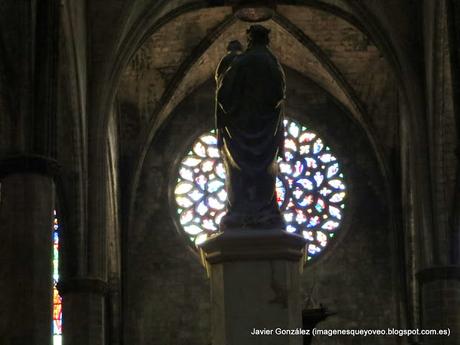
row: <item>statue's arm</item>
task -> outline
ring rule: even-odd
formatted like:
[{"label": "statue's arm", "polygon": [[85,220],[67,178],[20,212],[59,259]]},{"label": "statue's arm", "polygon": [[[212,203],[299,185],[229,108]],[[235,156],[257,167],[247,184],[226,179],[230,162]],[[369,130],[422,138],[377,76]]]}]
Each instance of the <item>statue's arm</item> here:
[{"label": "statue's arm", "polygon": [[217,92],[217,98],[218,104],[221,108],[224,114],[229,115],[233,113],[235,109],[237,109],[240,98],[241,90],[241,81],[243,77],[244,72],[242,66],[242,59],[238,56],[231,64],[221,76],[220,81]]},{"label": "statue's arm", "polygon": [[277,140],[279,147],[278,156],[284,160],[284,120],[284,112],[286,96],[286,81],[284,71],[281,65],[277,61],[277,66],[279,74],[279,102],[276,107],[279,107],[279,112],[280,116],[277,131]]},{"label": "statue's arm", "polygon": [[216,90],[215,101],[216,105],[215,110],[215,123],[217,131],[218,148],[222,147],[223,143],[222,132],[228,124],[230,113],[234,106],[233,104],[233,100],[235,92],[234,87],[237,68],[234,62],[236,56],[228,56],[222,60],[216,71]]}]

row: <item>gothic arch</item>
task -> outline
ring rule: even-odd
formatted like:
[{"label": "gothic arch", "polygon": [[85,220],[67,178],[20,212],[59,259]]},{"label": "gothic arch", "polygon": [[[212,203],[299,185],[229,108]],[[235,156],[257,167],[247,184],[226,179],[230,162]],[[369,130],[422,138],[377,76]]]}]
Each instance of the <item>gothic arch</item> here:
[{"label": "gothic arch", "polygon": [[[194,62],[198,62],[202,55],[208,52],[206,48],[210,49],[216,40],[223,35],[233,27],[231,19],[227,19],[221,24],[223,31],[217,30],[218,34],[212,33],[203,38],[197,49],[191,52],[188,57],[179,68],[171,84],[175,87],[168,87],[168,91],[164,92],[160,102],[161,106],[156,108],[154,117],[149,125],[151,133],[147,133],[144,140],[144,144],[141,144],[141,150],[137,167],[134,172],[131,193],[135,192],[139,170],[142,165],[143,157],[156,130],[172,110],[175,104],[179,102],[181,98],[174,97],[171,93],[172,90],[178,91],[184,88],[181,84],[189,86],[194,83],[186,78],[190,79],[193,71],[191,68]],[[353,90],[341,73],[314,42],[307,37],[302,31],[279,14],[274,20],[283,28],[280,30],[288,30],[289,34],[295,37],[298,43],[304,47],[304,53],[313,55],[313,59],[318,61],[318,65],[325,70],[324,74],[328,76],[329,81],[323,82],[323,87],[327,89],[334,94],[355,114],[358,119],[366,118],[364,108]],[[184,12],[180,11],[174,12],[178,16],[187,13],[188,7],[184,7]],[[371,126],[365,125],[366,130],[372,132]],[[311,74],[311,69],[304,70],[302,72]],[[167,102],[172,100],[175,100],[171,105]],[[169,16],[168,20],[173,20]],[[298,55],[300,60],[302,55]],[[206,79],[202,79],[198,84]],[[334,88],[339,91],[334,92]],[[369,134],[372,139],[373,134]],[[205,62],[210,63],[209,59]],[[319,80],[312,75],[314,79]],[[333,84],[337,85],[331,88]],[[186,73],[189,69],[190,73]],[[378,147],[375,148],[379,151]]]}]

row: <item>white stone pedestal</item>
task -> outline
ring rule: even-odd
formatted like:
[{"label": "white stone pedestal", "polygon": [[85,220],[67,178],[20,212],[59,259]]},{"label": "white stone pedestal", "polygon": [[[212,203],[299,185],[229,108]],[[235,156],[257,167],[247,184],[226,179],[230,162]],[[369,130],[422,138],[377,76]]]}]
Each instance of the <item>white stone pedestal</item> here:
[{"label": "white stone pedestal", "polygon": [[[305,241],[302,237],[279,230],[232,230],[218,234],[201,245],[201,254],[211,282],[212,322],[212,330],[213,345],[302,345],[302,335],[277,335],[276,333],[302,328],[301,314],[300,277],[303,265]],[[252,335],[256,330],[260,331],[259,335]]]}]

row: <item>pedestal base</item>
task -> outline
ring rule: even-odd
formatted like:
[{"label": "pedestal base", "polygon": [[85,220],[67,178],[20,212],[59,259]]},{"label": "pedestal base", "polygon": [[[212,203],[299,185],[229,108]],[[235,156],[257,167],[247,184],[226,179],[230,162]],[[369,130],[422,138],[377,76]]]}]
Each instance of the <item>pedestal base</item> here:
[{"label": "pedestal base", "polygon": [[304,251],[305,241],[302,237],[279,230],[234,230],[215,235],[201,246],[201,253],[211,281],[213,336],[213,345],[288,345],[302,345],[302,335],[289,335],[289,330],[300,330],[302,326],[301,314],[300,277],[304,260]]}]

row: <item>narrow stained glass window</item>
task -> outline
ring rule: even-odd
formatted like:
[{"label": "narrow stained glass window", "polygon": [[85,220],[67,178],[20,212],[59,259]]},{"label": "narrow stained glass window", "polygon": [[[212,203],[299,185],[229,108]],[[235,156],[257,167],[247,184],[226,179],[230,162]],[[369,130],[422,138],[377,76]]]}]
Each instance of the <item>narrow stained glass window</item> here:
[{"label": "narrow stained glass window", "polygon": [[52,319],[53,345],[62,345],[62,301],[57,288],[57,284],[59,280],[59,274],[58,270],[59,260],[59,244],[60,228],[59,223],[56,212],[55,210],[53,213],[53,312]]},{"label": "narrow stained glass window", "polygon": [[[300,234],[307,240],[306,252],[308,261],[320,254],[339,230],[345,207],[346,187],[339,163],[331,150],[317,134],[291,119],[285,119],[284,123],[285,145],[283,157],[278,159],[279,172],[276,181],[277,200],[284,217],[287,231]],[[208,236],[217,231],[221,219],[225,212],[225,204],[227,197],[225,186],[225,169],[220,157],[214,130],[202,135],[195,141],[187,155],[183,158],[179,167],[175,196],[179,221],[183,229],[193,243],[198,245],[206,240]]]}]

